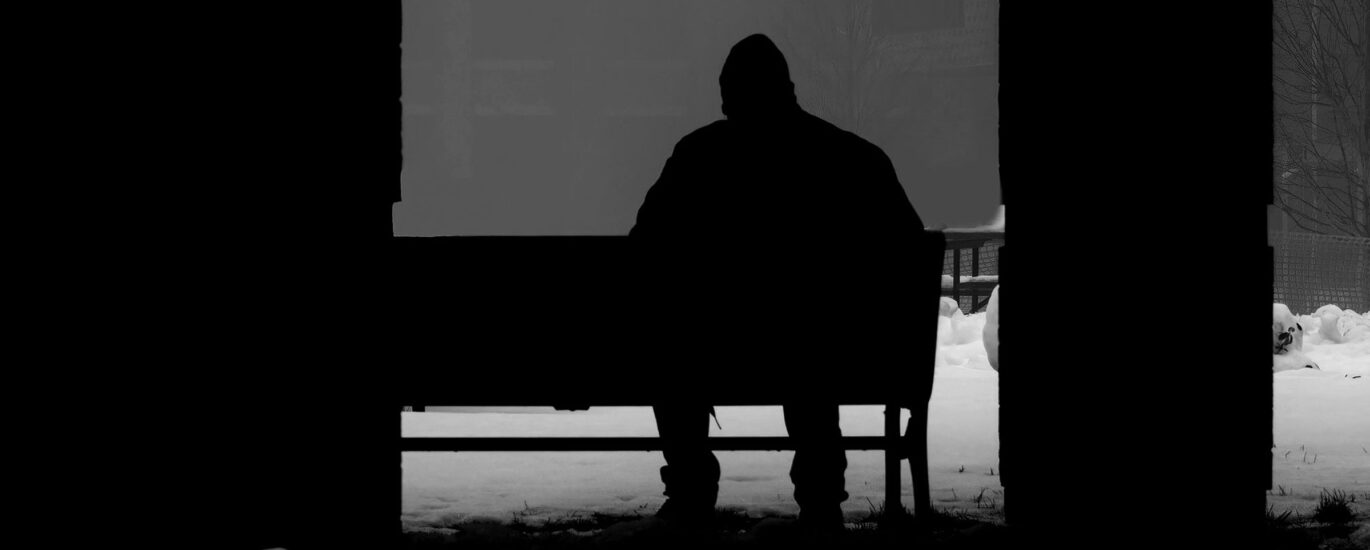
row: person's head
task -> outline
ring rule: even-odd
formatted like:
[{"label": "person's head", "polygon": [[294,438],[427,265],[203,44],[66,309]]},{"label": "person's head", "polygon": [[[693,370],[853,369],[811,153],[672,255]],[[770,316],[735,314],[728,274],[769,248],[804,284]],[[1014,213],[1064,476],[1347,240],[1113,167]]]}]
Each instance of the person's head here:
[{"label": "person's head", "polygon": [[787,63],[782,53],[770,39],[761,34],[754,34],[743,39],[732,48],[724,64],[719,80],[723,100],[722,111],[731,120],[765,119],[792,111],[797,105]]}]

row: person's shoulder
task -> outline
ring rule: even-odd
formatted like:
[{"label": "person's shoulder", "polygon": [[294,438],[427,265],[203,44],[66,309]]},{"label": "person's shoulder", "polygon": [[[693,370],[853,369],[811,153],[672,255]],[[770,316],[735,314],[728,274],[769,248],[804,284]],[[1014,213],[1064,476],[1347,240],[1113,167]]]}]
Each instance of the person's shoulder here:
[{"label": "person's shoulder", "polygon": [[876,145],[855,133],[841,128],[817,116],[804,112],[802,116],[803,123],[809,128],[810,132],[822,136],[823,140],[831,146],[841,147],[847,150],[869,155],[884,156],[884,152]]},{"label": "person's shoulder", "polygon": [[718,120],[697,129],[687,134],[678,141],[676,147],[676,151],[689,150],[704,147],[717,142],[728,134],[730,129],[727,120]]}]

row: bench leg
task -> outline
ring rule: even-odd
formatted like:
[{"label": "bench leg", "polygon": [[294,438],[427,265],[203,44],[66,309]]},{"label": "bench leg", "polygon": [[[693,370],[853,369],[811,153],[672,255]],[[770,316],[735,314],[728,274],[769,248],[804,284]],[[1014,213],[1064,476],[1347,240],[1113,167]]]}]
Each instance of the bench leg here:
[{"label": "bench leg", "polygon": [[928,403],[924,401],[921,406],[910,407],[911,416],[908,422],[904,438],[905,446],[905,454],[909,459],[915,505],[915,516],[921,520],[930,518],[931,510],[928,467],[927,434]]},{"label": "bench leg", "polygon": [[902,514],[903,509],[901,499],[901,463],[903,446],[899,432],[900,407],[888,405],[885,412],[885,436],[886,440],[885,449],[886,488],[885,509],[886,519],[894,520]]}]

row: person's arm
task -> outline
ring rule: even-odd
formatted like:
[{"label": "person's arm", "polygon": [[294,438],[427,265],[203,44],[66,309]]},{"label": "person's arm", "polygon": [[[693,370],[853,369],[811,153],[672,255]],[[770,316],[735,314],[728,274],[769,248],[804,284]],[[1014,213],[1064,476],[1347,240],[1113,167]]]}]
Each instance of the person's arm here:
[{"label": "person's arm", "polygon": [[[650,239],[659,238],[665,230],[674,224],[676,206],[672,182],[676,180],[679,172],[678,163],[673,161],[677,156],[673,154],[667,161],[662,173],[655,184],[650,188],[642,204],[639,208],[634,226],[629,230],[629,237],[636,239]],[[571,402],[554,404],[554,409],[560,411],[582,411],[591,408],[587,404]]]},{"label": "person's arm", "polygon": [[681,275],[671,267],[680,265],[679,258],[674,257],[670,242],[683,231],[683,207],[680,187],[684,181],[684,164],[678,144],[668,159],[658,179],[649,189],[637,213],[635,224],[629,232],[629,240],[634,256],[631,276],[635,279],[632,290],[637,293],[628,314],[635,321],[630,325],[628,336],[634,348],[656,352],[665,348],[673,341],[671,323],[681,303],[679,296],[667,290]]},{"label": "person's arm", "polygon": [[629,231],[629,237],[639,237],[656,238],[675,227],[678,223],[680,204],[676,188],[681,177],[682,164],[678,159],[679,153],[678,148],[666,162],[662,172],[655,184],[650,187],[638,211],[635,224]]},{"label": "person's arm", "polygon": [[876,148],[875,153],[876,158],[873,162],[874,169],[875,201],[882,214],[879,219],[891,225],[887,229],[893,232],[922,232],[926,226],[911,203],[903,186],[900,182],[893,165],[887,154]]}]

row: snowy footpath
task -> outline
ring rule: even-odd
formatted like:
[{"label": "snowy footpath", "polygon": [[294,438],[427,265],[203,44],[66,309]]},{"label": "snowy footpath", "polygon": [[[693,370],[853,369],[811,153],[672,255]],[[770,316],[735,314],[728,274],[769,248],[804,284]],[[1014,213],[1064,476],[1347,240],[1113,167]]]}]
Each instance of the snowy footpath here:
[{"label": "snowy footpath", "polygon": [[[664,500],[658,470],[664,459],[656,452],[409,453],[403,453],[403,522],[412,528],[443,525],[483,517],[530,522],[592,512],[651,515]],[[1311,511],[1322,488],[1341,489],[1356,497],[1362,512],[1370,512],[1370,337],[1342,343],[1322,342],[1313,323],[1302,350],[1322,368],[1275,373],[1275,489],[1267,499],[1277,510]],[[998,475],[998,374],[990,368],[981,335],[985,314],[959,315],[942,319],[928,432],[931,494],[936,507],[996,516],[1004,497]],[[467,409],[447,407],[423,413],[401,413],[405,437],[606,436],[657,436],[651,409],[636,407],[600,407],[574,412],[536,408]],[[722,473],[718,506],[744,509],[752,515],[796,513],[788,472],[793,452],[718,452]],[[845,485],[851,496],[843,505],[850,518],[863,516],[884,500],[884,462],[879,451],[849,451]],[[776,436],[786,434],[780,407],[719,407],[714,436]],[[844,435],[880,435],[884,426],[882,406],[846,406],[841,408],[841,425]],[[904,461],[904,506],[913,506],[908,466]]]}]

